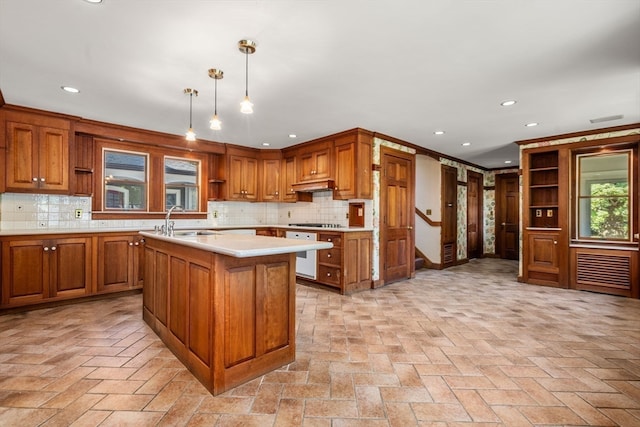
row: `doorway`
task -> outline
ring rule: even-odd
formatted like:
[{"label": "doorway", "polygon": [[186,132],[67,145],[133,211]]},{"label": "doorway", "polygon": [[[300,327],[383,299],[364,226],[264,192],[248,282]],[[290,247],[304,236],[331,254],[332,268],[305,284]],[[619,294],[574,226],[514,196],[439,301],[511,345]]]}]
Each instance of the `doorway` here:
[{"label": "doorway", "polygon": [[495,228],[496,230],[496,255],[504,259],[519,260],[519,201],[520,196],[519,187],[519,178],[517,173],[496,174]]},{"label": "doorway", "polygon": [[381,182],[380,211],[381,217],[380,240],[381,277],[384,284],[410,278],[414,273],[415,244],[413,227],[414,223],[415,195],[414,196],[415,159],[414,155],[391,149],[383,146],[381,150]]},{"label": "doorway", "polygon": [[482,257],[484,252],[483,243],[483,175],[469,170],[467,173],[467,258],[470,259]]}]

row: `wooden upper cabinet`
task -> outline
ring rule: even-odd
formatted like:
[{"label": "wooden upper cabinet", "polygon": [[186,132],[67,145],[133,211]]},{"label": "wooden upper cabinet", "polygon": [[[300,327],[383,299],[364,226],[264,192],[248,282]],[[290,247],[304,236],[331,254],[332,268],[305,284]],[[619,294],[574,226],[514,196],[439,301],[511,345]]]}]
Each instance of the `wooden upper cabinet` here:
[{"label": "wooden upper cabinet", "polygon": [[282,200],[281,156],[280,151],[271,150],[261,152],[260,167],[260,200],[265,201],[278,201]]},{"label": "wooden upper cabinet", "polygon": [[228,200],[239,200],[254,201],[258,200],[258,155],[257,150],[245,150],[228,147],[227,190],[227,196]]},{"label": "wooden upper cabinet", "polygon": [[282,196],[282,201],[287,201],[296,202],[296,193],[292,186],[297,180],[296,165],[296,159],[295,155],[286,155],[282,160],[283,177]]},{"label": "wooden upper cabinet", "polygon": [[301,146],[297,156],[297,174],[298,182],[305,182],[332,178],[332,149],[333,145],[332,141],[320,141],[322,142],[312,143],[307,145]]},{"label": "wooden upper cabinet", "polygon": [[[29,121],[31,115],[21,114],[23,120],[19,121],[8,120],[6,124],[7,140],[6,171],[6,191],[26,192],[30,191],[58,193],[69,193],[69,144],[70,126],[69,122],[61,119],[56,120],[54,124],[59,123],[60,127],[56,127],[38,124],[39,120]],[[40,123],[49,123],[46,119]]]},{"label": "wooden upper cabinet", "polygon": [[346,200],[349,199],[371,199],[373,195],[372,192],[372,139],[371,135],[361,132],[357,132],[341,137],[335,139],[334,157],[335,163],[335,184],[334,199]]}]

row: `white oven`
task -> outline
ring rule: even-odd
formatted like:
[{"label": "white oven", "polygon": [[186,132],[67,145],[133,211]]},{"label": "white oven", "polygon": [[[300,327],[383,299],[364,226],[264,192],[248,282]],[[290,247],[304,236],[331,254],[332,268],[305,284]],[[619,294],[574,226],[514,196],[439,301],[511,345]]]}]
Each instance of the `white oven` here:
[{"label": "white oven", "polygon": [[[308,278],[315,280],[317,276],[317,250],[300,251],[296,253],[296,275]],[[285,237],[292,239],[317,241],[317,234],[315,233],[292,231],[286,231]]]}]

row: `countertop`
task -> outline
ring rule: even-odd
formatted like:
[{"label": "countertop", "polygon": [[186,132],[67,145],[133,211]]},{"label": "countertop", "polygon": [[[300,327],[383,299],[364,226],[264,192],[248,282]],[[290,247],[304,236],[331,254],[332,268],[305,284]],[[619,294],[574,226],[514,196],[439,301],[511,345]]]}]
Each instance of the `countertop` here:
[{"label": "countertop", "polygon": [[311,250],[326,249],[332,248],[333,244],[329,242],[300,240],[262,236],[258,236],[238,234],[227,234],[219,233],[205,235],[165,236],[145,231],[139,233],[146,237],[183,245],[239,258],[281,254]]},{"label": "countertop", "polygon": [[[222,230],[246,229],[269,228],[276,228],[296,230],[304,230],[317,233],[324,232],[351,232],[372,231],[374,228],[366,227],[348,227],[330,228],[308,227],[294,226],[275,224],[239,225],[217,226],[190,226],[180,227],[178,223],[176,230]],[[94,233],[117,232],[125,232],[152,231],[152,227],[142,227],[134,228],[130,227],[114,228],[96,228],[77,228],[55,229],[16,229],[0,230],[0,236],[29,235],[54,234],[75,234]]]}]

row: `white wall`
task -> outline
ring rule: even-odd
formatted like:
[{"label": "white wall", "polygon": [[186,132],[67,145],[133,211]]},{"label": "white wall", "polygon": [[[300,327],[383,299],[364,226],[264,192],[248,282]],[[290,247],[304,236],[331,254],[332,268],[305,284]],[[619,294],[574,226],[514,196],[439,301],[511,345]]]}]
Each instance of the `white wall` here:
[{"label": "white wall", "polygon": [[[431,214],[427,216],[434,221],[441,221],[441,165],[439,161],[427,156],[421,155],[416,155],[416,162],[415,207],[423,213],[425,213],[426,209],[431,209]],[[416,246],[432,263],[441,264],[441,227],[432,227],[426,223],[416,215],[415,222],[415,230]]]}]

